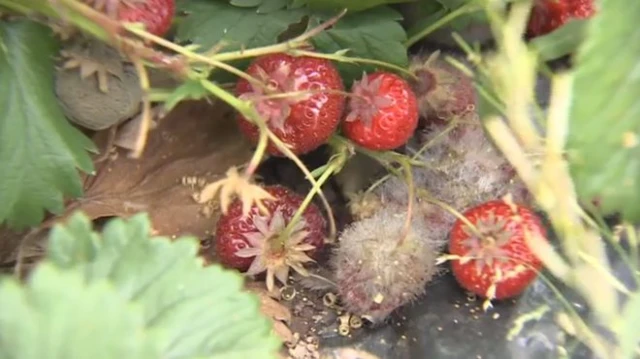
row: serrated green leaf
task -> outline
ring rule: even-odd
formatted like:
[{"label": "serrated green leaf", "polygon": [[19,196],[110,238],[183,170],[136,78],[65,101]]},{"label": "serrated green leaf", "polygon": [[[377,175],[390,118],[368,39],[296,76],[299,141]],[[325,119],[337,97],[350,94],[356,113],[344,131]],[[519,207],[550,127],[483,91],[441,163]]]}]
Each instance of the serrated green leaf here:
[{"label": "serrated green leaf", "polygon": [[256,12],[256,8],[245,8],[235,7],[227,3],[207,0],[194,0],[182,3],[181,8],[189,14],[177,25],[176,41],[190,41],[200,45],[202,50],[207,50],[223,40],[227,44],[222,51],[229,51],[236,50],[242,47],[250,48],[268,45],[276,43],[278,37],[292,24],[299,22],[306,13],[305,9],[271,11],[267,14]]},{"label": "serrated green leaf", "polygon": [[312,9],[319,10],[340,10],[345,8],[350,12],[357,12],[367,10],[382,5],[402,3],[414,1],[415,0],[352,0],[348,1],[340,0],[305,0],[300,2],[303,3]]},{"label": "serrated green leaf", "polygon": [[[403,43],[406,39],[406,33],[398,21],[402,20],[402,16],[396,11],[388,7],[379,7],[358,13],[345,15],[336,25],[312,38],[313,45],[321,52],[332,53],[345,49],[349,49],[349,56],[359,57],[378,60],[404,67],[408,65],[407,51]],[[340,63],[339,67],[346,83],[352,82],[354,78],[361,78],[363,70],[372,68]],[[311,18],[309,26],[314,28],[331,16],[328,15],[316,15]]]},{"label": "serrated green leaf", "polygon": [[585,36],[586,26],[589,20],[581,20],[572,19],[556,30],[548,34],[534,38],[530,41],[530,45],[538,54],[539,60],[546,61],[556,59],[574,52],[584,40]]},{"label": "serrated green leaf", "polygon": [[39,224],[43,219],[45,209],[57,214],[63,210],[63,196],[82,196],[82,186],[77,168],[87,172],[94,170],[92,161],[86,150],[95,150],[95,145],[67,121],[56,99],[53,88],[54,74],[54,58],[58,50],[58,44],[47,26],[26,20],[0,22],[0,104],[0,204],[0,224],[7,222],[9,226],[19,229],[26,226]]},{"label": "serrated green leaf", "polygon": [[623,320],[623,324],[619,332],[621,354],[621,358],[631,359],[636,357],[636,350],[640,344],[640,331],[637,330],[638,318],[640,318],[640,292],[634,292],[629,298],[624,307],[621,317]]},{"label": "serrated green leaf", "polygon": [[201,99],[206,98],[209,94],[208,90],[202,86],[202,82],[195,80],[188,80],[179,85],[169,96],[165,101],[165,107],[166,111],[169,111],[175,107],[179,103],[184,100],[197,100]]},{"label": "serrated green leaf", "polygon": [[243,281],[240,275],[216,265],[203,268],[201,260],[197,258],[198,243],[195,238],[186,237],[173,240],[158,237],[149,239],[150,233],[149,220],[147,214],[139,214],[127,220],[116,219],[108,222],[98,240],[91,229],[91,222],[83,215],[75,214],[66,226],[56,226],[52,231],[47,257],[58,266],[83,272],[88,283],[108,279],[121,295],[142,308],[145,323],[150,333],[159,345],[163,358],[181,358],[199,356],[214,356],[218,358],[271,358],[281,345],[272,334],[270,322],[259,314],[259,304],[256,297],[241,291]]},{"label": "serrated green leaf", "polygon": [[4,278],[0,285],[0,325],[0,357],[4,359],[47,359],[51,358],[80,359],[109,359],[113,358],[128,359],[160,358],[156,345],[145,333],[143,313],[137,308],[132,306],[105,281],[85,282],[83,276],[78,271],[65,271],[55,267],[48,262],[39,265],[32,275],[26,287],[12,278]]},{"label": "serrated green leaf", "polygon": [[567,149],[578,194],[583,201],[599,200],[599,207],[604,213],[621,212],[624,218],[633,222],[640,220],[640,148],[638,137],[640,133],[640,102],[638,98],[640,87],[640,2],[636,0],[601,0],[596,5],[599,11],[589,22],[585,40],[578,50],[575,62],[575,77]]}]

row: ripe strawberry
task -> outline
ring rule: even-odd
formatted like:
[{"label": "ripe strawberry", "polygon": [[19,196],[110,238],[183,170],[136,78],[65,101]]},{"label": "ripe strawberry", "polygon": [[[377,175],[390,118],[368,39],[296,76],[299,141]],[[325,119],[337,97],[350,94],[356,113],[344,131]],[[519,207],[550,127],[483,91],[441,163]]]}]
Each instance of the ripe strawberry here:
[{"label": "ripe strawberry", "polygon": [[[295,57],[281,53],[266,55],[255,59],[249,67],[247,73],[261,81],[267,88],[251,83],[241,78],[236,85],[236,91],[241,99],[252,100],[258,113],[265,119],[271,131],[286,144],[291,146],[291,150],[296,154],[305,154],[323,145],[335,131],[343,114],[345,103],[344,95],[338,93],[344,91],[344,86],[339,73],[333,64],[328,60],[311,57]],[[240,114],[238,118],[241,131],[255,143],[259,136],[259,129]],[[285,97],[267,97],[274,94],[301,91],[314,91]],[[282,154],[273,143],[269,143],[268,152],[277,156]]]},{"label": "ripe strawberry", "polygon": [[416,97],[407,81],[396,74],[380,71],[370,74],[364,74],[362,80],[355,82],[352,87],[352,96],[349,102],[349,112],[343,125],[343,132],[350,140],[363,147],[374,150],[389,150],[397,148],[405,144],[414,132],[418,124],[418,107]]},{"label": "ripe strawberry", "polygon": [[256,275],[267,271],[267,285],[272,289],[274,282],[274,277],[283,283],[287,281],[290,267],[299,272],[304,272],[303,263],[310,262],[324,244],[324,230],[326,222],[318,207],[312,204],[308,206],[289,237],[283,240],[280,236],[302,203],[304,198],[286,187],[276,185],[263,188],[276,199],[263,201],[269,212],[268,216],[261,213],[255,203],[245,218],[242,214],[242,201],[238,199],[231,203],[226,214],[221,217],[217,223],[215,249],[221,263],[228,267],[235,268],[241,271],[246,271],[248,275]]},{"label": "ripe strawberry", "polygon": [[541,36],[550,32],[558,28],[563,25],[572,18],[579,19],[586,19],[592,16],[595,12],[593,5],[593,0],[536,0],[531,12],[529,22],[527,28],[527,34],[531,37]]},{"label": "ripe strawberry", "polygon": [[174,0],[106,0],[109,1],[119,1],[118,14],[117,18],[121,21],[144,23],[146,31],[159,36],[164,36],[170,28],[175,14],[175,5]]},{"label": "ripe strawberry", "polygon": [[453,260],[452,267],[453,274],[460,285],[467,290],[487,299],[503,299],[520,295],[536,277],[542,263],[531,251],[526,243],[525,232],[530,233],[532,239],[535,233],[546,240],[546,232],[538,216],[529,209],[521,205],[509,203],[501,200],[494,200],[483,203],[468,210],[463,214],[478,230],[482,234],[481,238],[459,219],[455,222],[450,234],[449,253],[467,258]]}]

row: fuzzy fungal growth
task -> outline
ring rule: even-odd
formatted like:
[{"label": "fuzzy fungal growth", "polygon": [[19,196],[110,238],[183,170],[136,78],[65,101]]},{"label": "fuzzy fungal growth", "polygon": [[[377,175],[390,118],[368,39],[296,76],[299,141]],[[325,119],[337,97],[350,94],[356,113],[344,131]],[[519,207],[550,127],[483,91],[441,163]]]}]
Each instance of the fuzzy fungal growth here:
[{"label": "fuzzy fungal growth", "polygon": [[474,120],[476,116],[476,104],[477,100],[473,83],[471,78],[453,65],[446,61],[445,56],[438,52],[430,54],[417,56],[412,58],[410,69],[416,76],[417,80],[413,81],[412,86],[418,100],[420,116],[426,124],[446,122],[455,119],[466,121]]},{"label": "fuzzy fungal growth", "polygon": [[[487,138],[481,125],[459,125],[456,132],[441,133],[447,128],[447,124],[433,124],[418,133],[408,148],[411,153],[426,143],[432,143],[419,157],[425,166],[412,168],[413,178],[416,188],[416,202],[414,206],[415,216],[420,217],[427,223],[431,235],[444,240],[456,219],[454,215],[440,206],[428,201],[428,196],[447,204],[457,211],[461,212],[478,204],[510,194],[515,202],[527,204],[530,199],[528,192],[515,171],[501,153]],[[392,177],[374,190],[372,194],[356,196],[349,205],[355,218],[364,218],[371,215],[379,206],[399,209],[408,207],[408,188],[404,178]]]},{"label": "fuzzy fungal growth", "polygon": [[137,115],[140,110],[143,92],[140,87],[139,78],[133,65],[127,63],[117,50],[98,41],[81,39],[70,44],[61,54],[65,59],[55,74],[55,92],[65,114],[69,120],[76,124],[91,130],[102,130],[118,124]]},{"label": "fuzzy fungal growth", "polygon": [[383,208],[371,217],[351,224],[342,234],[332,260],[338,292],[345,308],[351,313],[362,316],[374,323],[380,323],[396,309],[419,297],[424,291],[426,285],[438,272],[436,261],[444,242],[432,235],[426,223],[420,220],[414,221],[407,235],[402,240],[406,218],[406,212],[399,212],[394,208]]}]

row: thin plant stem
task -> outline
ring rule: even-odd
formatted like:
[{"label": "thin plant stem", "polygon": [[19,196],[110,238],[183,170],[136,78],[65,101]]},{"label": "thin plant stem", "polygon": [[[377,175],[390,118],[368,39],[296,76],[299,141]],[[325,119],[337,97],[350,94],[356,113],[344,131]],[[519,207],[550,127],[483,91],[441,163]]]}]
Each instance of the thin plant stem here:
[{"label": "thin plant stem", "polygon": [[139,58],[134,58],[133,63],[138,74],[141,88],[143,90],[142,99],[142,119],[139,126],[138,135],[131,157],[136,159],[141,157],[147,142],[149,129],[150,129],[152,120],[151,115],[151,105],[148,94],[150,83],[147,70],[142,62]]},{"label": "thin plant stem", "polygon": [[284,43],[244,50],[222,53],[212,56],[213,59],[219,61],[224,61],[237,60],[247,58],[257,57],[262,55],[280,52],[285,52],[297,48],[305,46],[307,40],[317,35],[328,28],[332,26],[347,13],[347,9],[343,9],[340,13],[314,28]]},{"label": "thin plant stem", "polygon": [[368,64],[381,67],[385,67],[393,70],[403,74],[413,79],[417,79],[417,76],[412,72],[403,67],[382,61],[376,60],[357,57],[345,57],[342,53],[334,54],[326,54],[303,50],[294,49],[289,51],[292,55],[297,56],[306,56],[326,59],[340,62],[351,63],[357,63]]},{"label": "thin plant stem", "polygon": [[405,41],[404,45],[408,48],[435,31],[439,29],[448,23],[463,15],[481,10],[482,8],[474,1],[470,1],[465,4],[441,18],[418,33],[412,36]]},{"label": "thin plant stem", "polygon": [[329,164],[324,172],[312,187],[308,193],[283,232],[284,238],[289,238],[293,229],[294,229],[296,224],[301,218],[304,214],[304,212],[312,201],[314,196],[320,191],[322,186],[340,166],[342,166],[344,158],[340,155],[340,159],[334,160]]}]

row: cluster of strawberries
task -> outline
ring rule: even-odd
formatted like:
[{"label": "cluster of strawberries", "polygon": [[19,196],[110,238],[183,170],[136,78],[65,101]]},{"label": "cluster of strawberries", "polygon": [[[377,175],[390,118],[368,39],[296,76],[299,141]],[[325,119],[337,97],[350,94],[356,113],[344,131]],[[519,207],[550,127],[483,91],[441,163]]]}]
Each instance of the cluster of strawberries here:
[{"label": "cluster of strawberries", "polygon": [[[242,100],[249,101],[269,130],[296,155],[308,153],[323,145],[336,133],[340,133],[358,146],[373,151],[394,150],[406,144],[415,134],[421,116],[441,121],[474,109],[469,101],[473,92],[472,87],[448,69],[423,66],[412,70],[420,80],[416,85],[389,71],[367,73],[347,92],[340,74],[331,61],[318,56],[294,56],[278,52],[256,58],[236,85],[236,94]],[[451,226],[447,225],[449,249],[453,273],[462,287],[485,298],[499,299],[517,296],[534,280],[542,264],[529,248],[528,241],[537,238],[545,239],[546,233],[540,220],[534,212],[522,204],[494,199],[469,206]],[[274,281],[287,282],[290,268],[304,274],[304,264],[313,261],[324,245],[326,221],[318,207],[308,204],[293,226],[289,226],[304,201],[300,195],[282,186],[264,186],[271,198],[264,201],[264,208],[254,204],[247,214],[240,199],[234,200],[217,224],[216,252],[223,265],[256,275],[266,272],[268,286],[273,287]],[[351,305],[351,309],[379,311],[383,316],[414,297],[406,294],[423,286],[433,272],[435,257],[428,253],[436,248],[421,246],[421,237],[430,230],[428,225],[404,232],[402,223],[390,213],[371,217],[380,226],[353,225],[342,234],[359,239],[343,244],[343,251],[336,261],[349,267],[345,288],[341,293],[343,300],[367,302],[367,305]],[[555,30],[572,18],[588,18],[594,13],[591,0],[537,0],[532,11],[527,30],[529,36],[539,36]],[[143,22],[152,33],[162,36],[169,27],[174,9],[173,0],[124,0],[130,2],[127,12],[119,14],[121,20]],[[373,281],[357,284],[357,278],[374,277],[382,262],[401,268],[383,284]],[[255,120],[238,115],[239,129],[254,143],[258,142],[261,131]],[[471,138],[462,132],[456,132],[448,137],[451,143]],[[276,145],[269,141],[266,151],[275,156],[283,155]],[[466,157],[482,162],[483,153],[473,153],[467,148]],[[399,241],[382,237],[401,233],[405,236]],[[361,236],[371,236],[372,249]],[[368,272],[366,266],[373,260],[377,261]],[[382,294],[396,296],[391,301]],[[444,75],[448,83],[437,76]],[[371,228],[380,228],[377,234]]]},{"label": "cluster of strawberries", "polygon": [[[394,150],[406,144],[416,134],[420,116],[428,118],[430,124],[445,124],[453,117],[459,119],[475,112],[475,97],[470,79],[435,55],[409,69],[419,80],[410,82],[398,75],[384,70],[366,74],[345,93],[341,76],[330,60],[311,56],[294,56],[278,53],[256,58],[246,72],[256,80],[240,79],[236,87],[237,97],[251,102],[270,130],[296,154],[304,154],[326,143],[333,134],[339,132],[357,145],[372,151]],[[425,216],[415,220],[425,222],[404,233],[402,208],[383,215],[378,215],[352,226],[343,233],[335,257],[338,290],[349,308],[371,318],[383,317],[415,296],[408,293],[420,292],[436,270],[437,239],[428,244],[435,223]],[[215,253],[224,265],[256,276],[266,272],[268,286],[273,287],[276,279],[286,285],[290,269],[305,274],[304,264],[313,261],[324,245],[325,221],[319,209],[313,203],[303,209],[302,216],[287,233],[287,227],[303,202],[303,197],[280,185],[263,187],[273,198],[264,201],[268,211],[263,211],[255,204],[248,213],[243,213],[241,199],[233,202],[217,224]],[[537,216],[523,205],[493,200],[468,209],[464,216],[475,228],[460,220],[446,225],[449,236],[449,252],[457,258],[451,268],[462,287],[484,297],[500,299],[520,294],[536,276],[541,263],[529,250],[526,243],[527,233],[545,238],[544,230]],[[254,144],[259,140],[259,126],[239,113],[237,119],[241,130]],[[477,121],[471,126],[460,126],[450,141],[466,141],[473,137],[465,136],[466,128],[481,129]],[[277,147],[271,142],[267,149],[272,155],[283,156]],[[374,277],[390,278],[387,284],[375,284]],[[383,298],[384,304],[373,302],[376,294]],[[478,201],[466,200],[459,204],[465,207]],[[381,274],[382,268],[395,268],[394,272]],[[464,182],[467,187],[482,184]],[[489,198],[497,191],[487,191]],[[470,156],[483,157],[483,152]],[[496,286],[496,274],[501,277]]]}]

